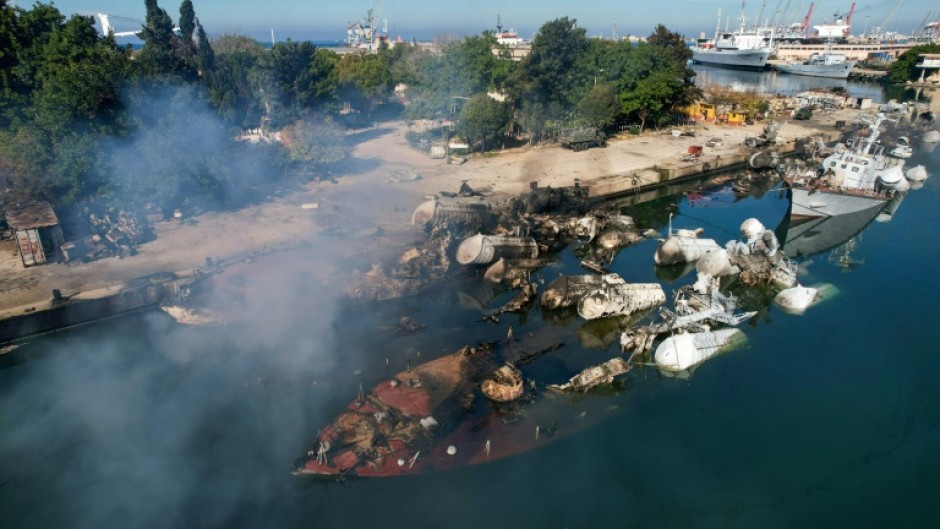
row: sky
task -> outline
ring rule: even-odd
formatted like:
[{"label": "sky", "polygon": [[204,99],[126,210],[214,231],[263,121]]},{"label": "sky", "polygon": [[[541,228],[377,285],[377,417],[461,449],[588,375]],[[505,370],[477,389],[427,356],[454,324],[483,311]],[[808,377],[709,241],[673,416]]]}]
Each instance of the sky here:
[{"label": "sky", "polygon": [[[725,0],[667,0],[653,1],[621,0],[593,0],[576,2],[556,0],[383,0],[372,0],[373,5],[383,4],[378,20],[387,19],[391,37],[430,39],[438,35],[470,35],[494,28],[499,15],[504,27],[513,29],[529,39],[543,22],[564,16],[573,18],[592,35],[610,36],[615,24],[618,35],[648,35],[658,22],[689,37],[713,34],[719,9],[726,15],[737,17],[741,11],[740,2]],[[346,24],[363,18],[370,5],[370,0],[193,0],[197,16],[210,34],[239,33],[269,41],[272,27],[278,41],[288,37],[298,40],[340,40],[344,38]],[[111,15],[144,19],[144,0],[53,0],[54,4],[65,14],[105,12]],[[907,0],[902,2],[887,26],[889,30],[910,33],[932,11],[937,19],[940,8],[935,0]],[[764,19],[771,17],[778,8],[782,13],[789,4],[789,21],[802,21],[810,4],[809,0],[752,0],[746,3],[746,13],[749,19],[755,19],[765,3]],[[875,26],[889,14],[898,0],[867,1],[858,1],[853,24],[853,33],[861,33],[867,25]],[[819,24],[831,19],[834,13],[847,14],[851,0],[817,0],[811,24]],[[176,21],[180,0],[160,0],[160,4]],[[23,8],[32,4],[26,0],[9,0]]]}]

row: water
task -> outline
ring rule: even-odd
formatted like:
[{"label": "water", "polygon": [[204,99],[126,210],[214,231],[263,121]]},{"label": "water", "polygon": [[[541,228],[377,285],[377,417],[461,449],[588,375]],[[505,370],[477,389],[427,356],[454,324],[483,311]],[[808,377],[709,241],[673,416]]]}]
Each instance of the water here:
[{"label": "water", "polygon": [[706,65],[696,64],[691,67],[696,73],[696,84],[703,86],[712,84],[731,87],[738,91],[753,90],[762,93],[773,93],[787,96],[814,89],[844,89],[850,96],[872,98],[875,103],[885,102],[889,99],[899,99],[912,96],[909,91],[899,87],[892,87],[886,90],[879,83],[848,80],[818,78],[781,73],[774,71],[742,71],[725,69]]},{"label": "water", "polygon": [[[501,338],[511,324],[516,336],[549,331],[567,344],[525,368],[527,375],[560,382],[587,365],[606,360],[618,352],[603,330],[576,319],[546,318],[536,306],[523,314],[504,316],[499,325],[480,322],[476,302],[495,308],[513,294],[489,291],[468,279],[415,298],[372,306],[331,309],[332,290],[309,286],[318,257],[315,251],[266,264],[250,278],[270,293],[247,303],[259,321],[222,331],[178,326],[160,313],[139,314],[38,340],[3,358],[0,381],[0,516],[4,527],[442,527],[626,527],[937,526],[933,497],[940,486],[940,464],[934,450],[940,443],[940,384],[938,284],[931,273],[938,259],[936,202],[940,199],[940,148],[928,153],[919,150],[908,164],[925,163],[931,176],[923,189],[910,192],[890,223],[871,223],[856,240],[851,266],[839,266],[837,251],[803,259],[803,284],[832,283],[839,293],[801,317],[783,313],[753,296],[742,299],[762,312],[744,328],[749,346],[708,360],[687,379],[666,378],[649,368],[636,368],[620,390],[588,396],[611,415],[597,425],[525,454],[486,465],[411,478],[357,481],[345,486],[295,480],[287,470],[317,431],[353,398],[361,380],[368,387],[391,370],[448,352],[473,341]],[[707,235],[723,242],[736,236],[741,221],[754,215],[772,229],[782,219],[787,205],[775,191],[738,201],[725,185],[697,195],[673,197],[632,212],[646,224],[664,231],[669,207],[675,211],[674,227],[704,227]],[[653,266],[654,240],[621,251],[612,268],[630,281],[662,281],[668,292],[692,280],[691,274],[675,278]],[[391,339],[391,332],[381,329],[404,314],[429,325],[425,334]],[[570,249],[560,254],[560,264],[540,271],[537,280],[577,271],[577,260]]]}]

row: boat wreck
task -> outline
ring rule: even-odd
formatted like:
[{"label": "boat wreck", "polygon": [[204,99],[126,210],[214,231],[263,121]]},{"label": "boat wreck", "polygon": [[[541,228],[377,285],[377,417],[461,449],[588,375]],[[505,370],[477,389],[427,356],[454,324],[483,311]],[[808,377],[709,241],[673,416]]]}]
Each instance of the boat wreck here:
[{"label": "boat wreck", "polygon": [[457,426],[451,416],[472,406],[475,383],[481,373],[492,371],[494,364],[491,344],[483,344],[475,347],[465,347],[454,353],[399,373],[358,396],[336,419],[322,430],[314,442],[314,446],[299,463],[294,473],[327,476],[387,476],[419,473],[427,464],[429,458],[419,459],[421,455],[447,458],[446,449],[437,442]]},{"label": "boat wreck", "polygon": [[743,332],[735,328],[727,328],[711,331],[678,334],[667,338],[657,347],[654,356],[657,367],[670,371],[683,371],[694,367],[715,355],[739,346],[745,342],[746,338]]},{"label": "boat wreck", "polygon": [[481,385],[481,390],[486,397],[497,402],[510,402],[518,399],[524,394],[523,378],[520,370],[510,364],[506,364],[492,373],[491,378],[485,379]]},{"label": "boat wreck", "polygon": [[614,273],[598,275],[559,276],[546,287],[541,296],[540,301],[542,307],[553,310],[577,305],[583,297],[596,290],[612,285],[622,285],[627,284],[620,276]]},{"label": "boat wreck", "polygon": [[631,368],[628,362],[622,358],[618,357],[614,357],[606,362],[586,369],[569,379],[569,382],[559,385],[548,385],[547,388],[558,391],[574,391],[585,392],[592,388],[602,385],[612,383],[616,377],[629,371]]},{"label": "boat wreck", "polygon": [[657,283],[638,283],[636,284],[609,284],[582,297],[578,302],[578,315],[587,320],[615,316],[626,316],[633,313],[654,308],[667,301],[661,285]]}]

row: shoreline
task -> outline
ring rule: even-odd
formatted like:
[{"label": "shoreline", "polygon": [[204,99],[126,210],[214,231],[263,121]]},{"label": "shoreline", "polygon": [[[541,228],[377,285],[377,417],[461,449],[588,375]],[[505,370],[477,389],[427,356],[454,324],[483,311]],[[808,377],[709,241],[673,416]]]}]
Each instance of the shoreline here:
[{"label": "shoreline", "polygon": [[[96,298],[88,292],[122,291],[139,278],[174,270],[178,278],[197,276],[210,258],[214,263],[236,262],[276,252],[316,245],[340,258],[375,262],[397,257],[407,247],[421,239],[424,234],[410,225],[411,214],[420,203],[441,191],[455,191],[462,181],[498,201],[526,192],[533,181],[540,187],[571,187],[577,183],[589,189],[589,197],[602,200],[632,192],[642,192],[665,185],[699,179],[746,164],[748,149],[742,144],[745,137],[759,135],[764,123],[749,125],[696,125],[696,136],[674,136],[662,131],[612,140],[607,147],[573,152],[554,145],[528,146],[494,153],[474,154],[466,164],[447,165],[410,148],[404,138],[408,122],[392,122],[349,134],[367,137],[353,147],[352,157],[370,164],[369,170],[336,175],[337,183],[311,182],[285,196],[264,198],[260,203],[232,212],[208,212],[186,222],[162,221],[155,224],[157,239],[141,246],[139,254],[123,259],[113,257],[87,263],[58,263],[16,270],[6,262],[0,262],[0,268],[6,268],[3,293],[0,297],[0,327],[19,318],[36,319],[63,305],[52,301],[52,289],[60,289],[67,299]],[[843,110],[806,122],[785,121],[778,136],[777,149],[791,149],[795,139],[835,131],[835,121],[851,119],[862,111]],[[722,139],[723,147],[707,148],[701,159],[691,163],[681,161],[689,146],[703,144],[713,137]],[[421,179],[395,183],[388,175],[401,170],[415,171]],[[23,339],[2,334],[0,342]]]}]

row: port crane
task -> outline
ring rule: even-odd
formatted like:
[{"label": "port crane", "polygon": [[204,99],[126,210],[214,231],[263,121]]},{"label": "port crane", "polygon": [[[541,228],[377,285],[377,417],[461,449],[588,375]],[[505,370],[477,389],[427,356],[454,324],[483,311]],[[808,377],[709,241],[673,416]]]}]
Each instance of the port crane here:
[{"label": "port crane", "polygon": [[886,32],[884,30],[888,23],[894,16],[897,12],[903,0],[897,0],[887,15],[883,18],[879,24],[872,28],[872,30],[866,35],[866,39],[871,42],[880,42],[884,37]]}]

